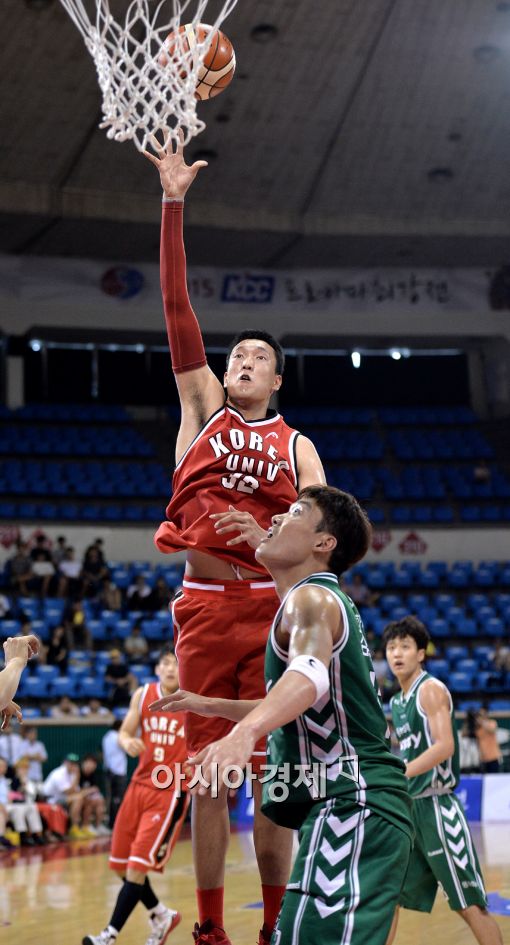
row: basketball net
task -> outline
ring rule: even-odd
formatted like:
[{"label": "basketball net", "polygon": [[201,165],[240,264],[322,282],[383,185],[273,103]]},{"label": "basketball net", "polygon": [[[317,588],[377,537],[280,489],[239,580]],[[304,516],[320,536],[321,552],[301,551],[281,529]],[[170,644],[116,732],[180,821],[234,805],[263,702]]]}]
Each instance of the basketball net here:
[{"label": "basketball net", "polygon": [[[177,141],[178,129],[183,130],[185,143],[205,129],[205,123],[197,117],[195,92],[202,63],[216,30],[236,5],[237,0],[220,0],[223,4],[215,20],[207,25],[214,27],[205,40],[189,47],[184,33],[177,32],[186,12],[187,22],[195,26],[204,22],[208,0],[196,0],[196,10],[191,18],[189,8],[192,0],[130,0],[123,21],[116,21],[110,9],[110,0],[60,0],[82,35],[95,64],[102,97],[103,120],[99,127],[107,130],[107,137],[119,141],[133,140],[139,151],[145,150],[151,142],[151,136],[158,132]],[[171,56],[165,42],[169,34],[173,32]],[[86,2],[91,9],[91,16],[87,13]]]}]

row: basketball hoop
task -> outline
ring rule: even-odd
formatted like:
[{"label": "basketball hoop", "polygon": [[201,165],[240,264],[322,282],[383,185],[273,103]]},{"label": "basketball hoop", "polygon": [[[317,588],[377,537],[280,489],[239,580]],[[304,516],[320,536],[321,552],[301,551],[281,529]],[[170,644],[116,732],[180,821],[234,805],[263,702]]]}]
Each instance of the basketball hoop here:
[{"label": "basketball hoop", "polygon": [[[185,144],[205,128],[205,123],[197,117],[195,92],[200,79],[200,70],[215,31],[236,5],[237,0],[224,0],[219,14],[211,25],[213,29],[204,40],[191,46],[186,40],[185,32],[179,31],[184,13],[188,23],[195,27],[203,23],[208,0],[196,0],[196,11],[191,18],[188,11],[192,0],[130,0],[123,21],[117,22],[110,10],[110,0],[60,0],[82,35],[95,64],[102,97],[103,120],[99,126],[107,130],[107,137],[118,141],[133,140],[139,151],[146,150],[157,131],[177,141],[178,129],[182,129]],[[171,57],[168,53],[167,39],[172,32]],[[86,4],[91,8],[91,14],[87,13]],[[169,20],[170,6],[173,11]]]}]

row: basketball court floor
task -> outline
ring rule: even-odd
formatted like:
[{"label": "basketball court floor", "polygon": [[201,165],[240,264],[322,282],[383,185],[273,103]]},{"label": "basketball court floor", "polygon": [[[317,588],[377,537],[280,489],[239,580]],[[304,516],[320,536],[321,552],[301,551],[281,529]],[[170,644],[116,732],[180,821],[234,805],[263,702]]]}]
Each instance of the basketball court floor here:
[{"label": "basketball court floor", "polygon": [[[108,839],[95,841],[76,842],[32,850],[20,850],[0,855],[0,942],[28,945],[80,945],[84,934],[98,932],[107,922],[118,891],[118,882],[107,866]],[[251,835],[248,831],[232,835],[227,864],[226,899],[227,929],[234,945],[255,945],[262,922],[260,894]],[[510,828],[506,823],[473,827],[474,838],[481,859],[491,903],[501,928],[505,945],[510,945]],[[168,939],[168,945],[191,945],[191,930],[196,919],[191,844],[188,835],[178,843],[164,876],[154,876],[154,886],[162,901],[181,912],[184,920]],[[396,945],[466,945],[475,941],[461,919],[450,911],[439,895],[431,917],[402,911]],[[145,911],[139,905],[119,937],[119,945],[144,945],[149,932]]]}]

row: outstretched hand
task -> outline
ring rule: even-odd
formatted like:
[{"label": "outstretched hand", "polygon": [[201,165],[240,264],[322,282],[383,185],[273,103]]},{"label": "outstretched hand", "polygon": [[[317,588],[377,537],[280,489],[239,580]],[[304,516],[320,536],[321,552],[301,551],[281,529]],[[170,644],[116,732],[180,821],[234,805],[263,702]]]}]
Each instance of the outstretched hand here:
[{"label": "outstretched hand", "polygon": [[195,714],[207,716],[211,713],[207,710],[213,700],[209,697],[204,696],[184,690],[179,689],[172,693],[157,700],[149,705],[149,711],[165,711],[172,712],[189,711]]},{"label": "outstretched hand", "polygon": [[179,129],[179,141],[174,152],[173,139],[169,136],[165,143],[161,144],[156,137],[152,135],[151,142],[153,147],[156,152],[156,156],[147,150],[142,152],[159,170],[161,183],[165,196],[170,199],[182,200],[201,167],[207,167],[207,162],[202,160],[194,162],[191,166],[187,165],[184,159],[184,133]]},{"label": "outstretched hand", "polygon": [[233,546],[245,542],[252,548],[256,549],[263,538],[267,537],[267,530],[258,525],[254,517],[248,512],[240,511],[230,504],[228,512],[214,513],[209,516],[214,521],[214,527],[217,534],[223,534],[234,531],[238,533],[236,537],[231,538],[225,542],[227,546]]},{"label": "outstretched hand", "polygon": [[16,702],[12,701],[0,712],[1,724],[1,730],[7,729],[12,718],[15,717],[20,724],[23,720],[22,711],[19,705]]}]

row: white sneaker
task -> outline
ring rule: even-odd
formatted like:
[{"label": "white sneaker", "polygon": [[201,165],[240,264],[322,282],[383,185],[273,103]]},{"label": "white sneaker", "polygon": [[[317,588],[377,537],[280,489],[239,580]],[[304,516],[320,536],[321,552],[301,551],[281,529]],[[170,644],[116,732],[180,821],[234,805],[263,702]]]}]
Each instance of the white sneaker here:
[{"label": "white sneaker", "polygon": [[111,831],[106,825],[102,824],[101,824],[96,827],[96,835],[99,836],[109,836],[111,835]]},{"label": "white sneaker", "polygon": [[97,936],[87,935],[82,939],[82,945],[114,945],[117,941],[117,937],[109,933],[107,929],[103,929]]},{"label": "white sneaker", "polygon": [[174,910],[167,909],[165,913],[157,915],[150,919],[151,933],[146,941],[145,945],[164,945],[169,935],[180,922],[182,917],[180,913]]}]

